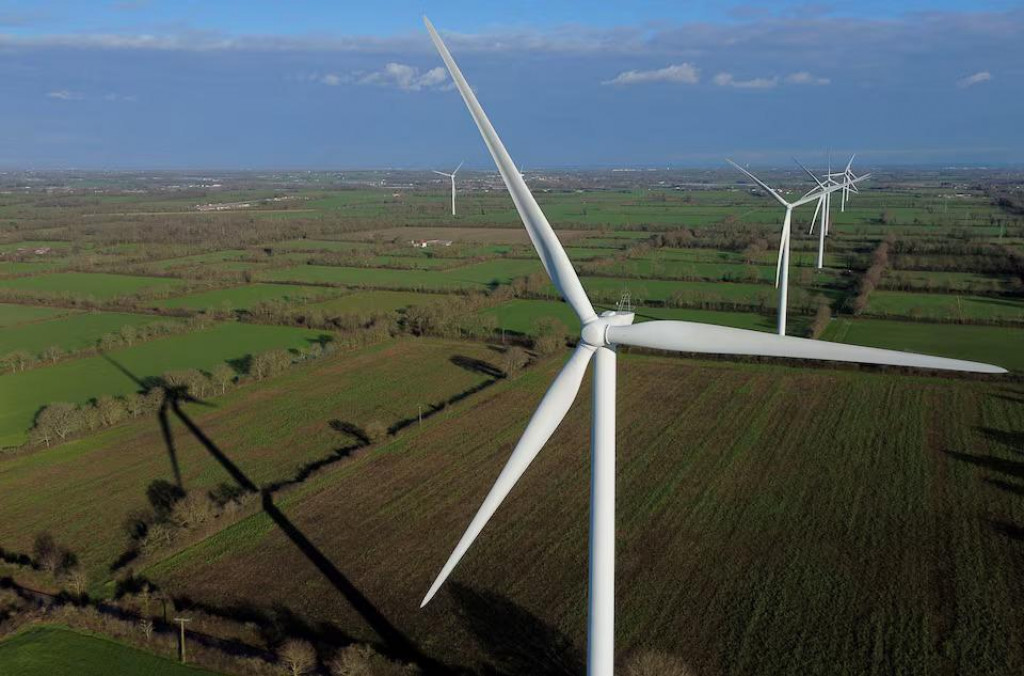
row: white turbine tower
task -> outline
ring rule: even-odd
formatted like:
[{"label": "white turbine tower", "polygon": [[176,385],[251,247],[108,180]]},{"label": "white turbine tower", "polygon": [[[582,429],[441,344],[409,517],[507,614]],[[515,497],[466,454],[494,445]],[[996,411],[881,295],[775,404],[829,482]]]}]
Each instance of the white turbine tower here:
[{"label": "white turbine tower", "polygon": [[[779,290],[778,329],[778,335],[785,336],[786,330],[788,291],[788,275],[792,211],[797,207],[815,200],[824,201],[830,193],[842,188],[844,184],[824,185],[818,180],[820,186],[792,203],[786,200],[780,193],[769,186],[750,172],[731,160],[727,159],[730,164],[754,181],[785,208],[780,244],[779,255],[777,261],[776,286]],[[856,179],[862,181],[867,176]]]},{"label": "white turbine tower", "polygon": [[463,160],[451,174],[435,170],[432,172],[449,178],[451,182],[451,201],[452,215],[456,216],[456,191],[455,178],[458,171],[464,163]]},{"label": "white turbine tower", "polygon": [[847,361],[993,373],[1006,371],[989,365],[818,341],[681,321],[654,321],[633,325],[634,313],[607,311],[597,316],[564,249],[527,187],[463,75],[431,23],[425,18],[426,26],[492,156],[539,257],[553,283],[581,321],[582,329],[579,344],[548,390],[488,495],[424,598],[421,607],[431,600],[567,413],[575,399],[589,363],[594,358],[588,636],[588,675],[612,676],[614,664],[615,432],[616,346],[627,345],[680,352],[751,355]]}]

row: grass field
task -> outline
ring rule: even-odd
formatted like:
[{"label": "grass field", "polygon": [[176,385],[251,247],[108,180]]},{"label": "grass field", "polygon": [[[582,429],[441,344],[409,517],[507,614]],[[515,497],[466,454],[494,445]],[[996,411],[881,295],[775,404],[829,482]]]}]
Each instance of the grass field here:
[{"label": "grass field", "polygon": [[965,319],[1000,319],[1024,323],[1024,299],[1005,297],[960,296],[954,295],[884,291],[876,290],[870,296],[866,313],[952,320]]},{"label": "grass field", "polygon": [[1015,328],[950,324],[935,324],[861,318],[857,319],[834,319],[823,336],[824,340],[911,351],[996,364],[1012,370],[1024,371],[1024,328]]},{"label": "grass field", "polygon": [[[742,366],[627,356],[619,364],[618,581],[617,637],[621,656],[639,647],[668,650],[700,674],[1018,673],[1024,666],[1024,584],[1019,573],[1024,517],[1017,452],[1024,419],[1024,389],[1018,384],[767,366]],[[522,660],[567,649],[577,657],[584,646],[588,493],[589,385],[585,382],[578,402],[434,602],[423,611],[417,604],[487,491],[562,358],[487,391],[463,415],[430,423],[378,452],[362,455],[278,503],[283,513],[388,623],[426,654],[463,667],[500,664],[512,652]],[[310,622],[329,621],[356,640],[380,640],[361,613],[311,565],[266,515],[258,514],[143,572],[168,588],[219,608],[243,603],[288,604]]]},{"label": "grass field", "polygon": [[211,309],[224,310],[243,310],[265,301],[285,301],[292,305],[297,305],[336,295],[336,291],[322,287],[307,287],[294,285],[254,283],[246,285],[163,299],[152,304],[156,306],[171,309],[177,308],[195,310]]},{"label": "grass field", "polygon": [[98,273],[67,272],[12,279],[0,280],[0,288],[37,292],[55,295],[66,295],[78,297],[92,297],[104,300],[158,290],[168,290],[181,285],[181,281],[175,279]]},{"label": "grass field", "polygon": [[355,291],[336,298],[308,305],[308,309],[318,309],[330,315],[351,313],[356,314],[376,312],[388,312],[413,306],[427,304],[445,298],[443,295],[408,292],[378,290],[380,291]]},{"label": "grass field", "polygon": [[[421,404],[424,410],[489,381],[491,376],[467,367],[474,360],[497,362],[497,354],[483,346],[410,339],[340,354],[292,368],[288,373],[254,387],[242,387],[212,401],[214,407],[188,406],[186,411],[257,486],[291,478],[302,466],[351,446],[356,439],[331,425],[331,421],[341,421],[363,428],[376,419],[389,426],[417,417]],[[49,449],[0,459],[0,542],[14,551],[29,551],[35,533],[47,529],[74,550],[88,570],[93,583],[99,584],[110,575],[109,567],[126,547],[126,537],[119,525],[129,511],[146,506],[145,488],[155,479],[173,480],[172,465],[155,415]],[[185,489],[209,489],[232,478],[188,432],[180,422],[172,417],[174,443]],[[65,519],[66,514],[90,514],[90,519]]]},{"label": "grass field", "polygon": [[178,663],[105,638],[84,634],[58,626],[31,626],[0,642],[0,661],[4,676],[108,676],[129,674],[151,676],[200,676],[214,672]]},{"label": "grass field", "polygon": [[[285,327],[226,322],[201,331],[157,339],[131,347],[110,352],[109,356],[122,364],[138,377],[157,376],[171,370],[189,368],[208,369],[221,362],[274,348],[293,348],[306,347],[322,333],[314,331]],[[100,395],[121,395],[137,391],[139,386],[105,359],[98,356],[68,361],[51,366],[0,376],[0,447],[21,444],[39,408],[53,402],[83,403]]]},{"label": "grass field", "polygon": [[[481,311],[482,314],[496,316],[499,327],[512,332],[532,334],[539,318],[550,318],[558,320],[573,334],[579,331],[579,322],[572,310],[566,303],[560,301],[512,300],[498,306]],[[673,308],[639,308],[635,319],[637,323],[653,319],[668,319],[699,322],[755,330],[772,331],[776,330],[776,318],[752,313],[728,312]],[[806,318],[799,316],[789,317],[789,332],[793,335],[799,335],[807,323]],[[598,311],[605,309],[603,305]]]},{"label": "grass field", "polygon": [[0,333],[0,355],[17,350],[25,350],[37,356],[50,346],[56,346],[66,351],[72,351],[94,346],[103,335],[114,332],[127,325],[137,327],[163,319],[158,316],[122,313],[94,312],[96,313],[75,313],[65,317],[30,323],[8,328]]},{"label": "grass field", "polygon": [[382,288],[417,288],[437,290],[468,288],[483,289],[483,283],[460,279],[450,276],[454,270],[449,273],[434,271],[344,267],[309,265],[304,265],[267,271],[259,274],[260,279],[268,281],[282,281],[306,283],[326,283],[353,286],[362,286]]},{"label": "grass field", "polygon": [[55,308],[6,303],[0,303],[0,330],[27,323],[51,319],[68,314],[70,311],[63,308]]}]

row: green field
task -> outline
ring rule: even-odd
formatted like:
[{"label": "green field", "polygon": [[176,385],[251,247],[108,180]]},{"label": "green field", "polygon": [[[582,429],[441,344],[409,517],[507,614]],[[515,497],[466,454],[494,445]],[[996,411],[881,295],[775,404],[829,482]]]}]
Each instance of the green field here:
[{"label": "green field", "polygon": [[[82,403],[101,395],[121,395],[140,390],[138,384],[101,356],[67,361],[51,366],[0,376],[0,447],[22,444],[36,414],[41,407],[54,402]],[[226,322],[202,331],[156,339],[133,347],[111,351],[109,355],[140,378],[160,375],[168,371],[187,368],[209,369],[218,363],[275,348],[295,348],[306,347],[322,333],[295,328]]]},{"label": "green field", "polygon": [[[258,486],[291,478],[305,464],[331,456],[357,441],[331,421],[342,422],[364,429],[375,420],[390,426],[416,417],[418,413],[489,381],[491,376],[466,367],[460,359],[497,363],[497,355],[485,346],[410,339],[342,353],[298,366],[256,387],[241,387],[211,401],[214,406],[186,406],[186,411],[242,472]],[[119,525],[131,510],[146,507],[146,487],[155,479],[175,480],[156,415],[147,417],[51,448],[0,458],[0,542],[14,551],[30,551],[35,533],[47,529],[76,553],[97,587],[110,576],[110,564],[125,550],[126,537]],[[185,488],[206,490],[233,479],[172,415],[174,444]],[[67,519],[67,514],[90,514],[90,519]],[[126,363],[130,360],[123,354],[117,358]]]},{"label": "green field", "polygon": [[[622,656],[641,646],[668,651],[700,674],[1016,673],[1024,664],[1023,582],[1018,572],[1024,507],[1018,492],[995,482],[1018,482],[1015,440],[1024,424],[1020,384],[771,366],[715,365],[685,360],[623,356],[619,362],[618,567],[617,649]],[[496,658],[478,638],[500,631],[512,646],[535,627],[580,649],[584,646],[590,417],[588,381],[576,404],[441,592],[424,611],[416,606],[501,468],[562,358],[526,375],[488,390],[461,416],[428,424],[375,453],[360,456],[277,503],[283,513],[387,620],[426,653],[466,667]],[[309,564],[268,516],[260,513],[143,572],[159,584],[216,607],[231,607],[247,598],[269,607],[302,597],[301,616],[309,622],[329,621],[357,640],[377,640],[365,619]]]},{"label": "green field", "polygon": [[[496,316],[498,327],[508,331],[526,334],[533,334],[538,319],[549,318],[559,320],[573,335],[579,331],[579,322],[571,308],[565,303],[560,301],[512,300],[495,307],[482,310],[482,314]],[[639,308],[635,319],[637,323],[654,319],[667,319],[698,322],[754,330],[775,331],[777,318],[752,313],[728,312],[674,308]],[[798,336],[807,322],[806,318],[797,316],[789,318],[789,333]],[[606,308],[602,307],[597,308],[599,312]]]},{"label": "green field", "polygon": [[215,673],[200,668],[181,664],[102,637],[84,634],[60,626],[47,625],[29,627],[0,642],[0,663],[4,676],[111,676],[116,675],[175,676],[198,676]]},{"label": "green field", "polygon": [[93,347],[103,335],[116,332],[124,325],[137,327],[162,319],[158,316],[121,313],[94,312],[96,313],[76,313],[66,317],[20,325],[0,332],[0,355],[17,350],[24,350],[37,355],[49,347],[56,346],[65,351],[73,351],[88,347]]},{"label": "green field", "polygon": [[457,270],[446,273],[435,271],[342,267],[310,265],[303,265],[259,273],[259,279],[267,281],[283,281],[305,283],[322,283],[361,287],[412,289],[418,288],[436,290],[471,288],[481,289],[485,286],[478,282],[457,279],[451,276]]},{"label": "green field", "polygon": [[164,299],[154,303],[155,306],[170,309],[185,309],[196,310],[211,309],[232,311],[248,309],[260,302],[271,301],[283,301],[291,305],[298,305],[337,294],[325,287],[308,287],[296,285],[255,283],[241,286],[215,290]]},{"label": "green field", "polygon": [[917,317],[957,321],[961,319],[996,319],[1024,323],[1024,299],[1005,297],[959,296],[955,295],[883,291],[877,290],[870,295],[865,314],[894,315],[912,318]]},{"label": "green field", "polygon": [[918,323],[913,322],[859,318],[859,319],[834,319],[823,336],[825,340],[877,347],[911,351],[996,364],[1012,370],[1024,370],[1024,328],[1015,328],[950,324]]},{"label": "green field", "polygon": [[22,275],[29,275],[43,273],[63,266],[65,261],[50,261],[30,262],[4,261],[0,262],[0,277]]},{"label": "green field", "polygon": [[107,300],[118,297],[136,295],[142,292],[150,292],[170,289],[182,285],[182,281],[166,278],[146,277],[100,273],[89,273],[67,272],[4,280],[0,280],[0,289],[11,289],[20,291],[44,293],[50,295],[65,295],[83,298],[93,298]]},{"label": "green field", "polygon": [[424,294],[412,292],[388,291],[355,291],[336,298],[307,305],[308,309],[318,309],[329,315],[357,314],[393,311],[417,305],[422,305],[434,302],[446,298],[446,296],[437,294]]},{"label": "green field", "polygon": [[0,329],[5,329],[22,324],[52,319],[67,314],[71,311],[61,308],[56,308],[5,303],[0,303]]}]

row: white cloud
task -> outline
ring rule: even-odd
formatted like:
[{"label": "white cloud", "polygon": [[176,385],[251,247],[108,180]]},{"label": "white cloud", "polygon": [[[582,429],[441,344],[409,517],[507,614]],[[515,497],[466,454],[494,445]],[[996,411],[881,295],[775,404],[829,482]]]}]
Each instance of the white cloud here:
[{"label": "white cloud", "polygon": [[736,80],[731,73],[721,72],[714,76],[713,83],[718,86],[751,89],[768,89],[776,87],[779,82],[779,78],[775,77],[767,78],[763,77],[746,80]]},{"label": "white cloud", "polygon": [[681,63],[654,70],[641,71],[633,70],[622,72],[614,78],[601,83],[607,85],[627,85],[654,82],[666,82],[684,84],[695,84],[699,82],[699,69],[689,63]]},{"label": "white cloud", "polygon": [[344,82],[350,81],[345,77],[334,74],[327,74],[319,78],[319,81],[324,84],[330,86],[336,86]]},{"label": "white cloud", "polygon": [[392,62],[385,65],[383,70],[363,75],[355,81],[359,84],[366,84],[397,88],[406,91],[419,91],[425,89],[439,89],[447,80],[447,74],[443,67],[436,67],[425,72],[421,73],[419,68],[405,64]]},{"label": "white cloud", "polygon": [[992,74],[988,71],[981,71],[958,80],[956,84],[960,88],[967,88],[977,84],[989,81],[993,79]]},{"label": "white cloud", "polygon": [[793,85],[809,85],[818,86],[829,85],[831,81],[829,78],[815,76],[806,71],[801,71],[789,74],[785,78],[785,83]]},{"label": "white cloud", "polygon": [[83,98],[81,94],[64,89],[47,92],[46,97],[61,100],[79,100]]}]

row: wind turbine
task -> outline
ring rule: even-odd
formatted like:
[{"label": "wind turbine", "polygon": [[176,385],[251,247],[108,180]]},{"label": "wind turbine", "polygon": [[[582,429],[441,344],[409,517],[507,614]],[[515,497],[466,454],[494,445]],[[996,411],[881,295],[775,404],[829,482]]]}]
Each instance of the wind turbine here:
[{"label": "wind turbine", "polygon": [[[827,176],[829,179],[842,178],[847,181],[853,180],[856,176],[852,171],[852,164],[856,154],[852,154],[843,172],[839,172],[833,173],[830,171]],[[841,212],[845,212],[845,206],[849,198],[850,192],[859,192],[855,186],[850,186],[843,190],[841,204]]]},{"label": "wind turbine", "polygon": [[844,194],[851,189],[856,189],[855,183],[868,178],[870,174],[859,177],[846,178],[842,184],[831,178],[834,174],[828,174],[824,182],[820,179],[798,160],[794,156],[794,160],[803,171],[814,180],[818,187],[809,192],[804,197],[816,195],[818,199],[808,235],[813,232],[814,225],[820,212],[822,216],[819,231],[818,253],[816,267],[821,270],[824,266],[824,247],[827,228],[831,192],[841,188]]},{"label": "wind turbine", "polygon": [[992,373],[1006,372],[997,366],[769,334],[761,332],[666,319],[633,325],[633,312],[606,311],[598,317],[567,255],[449,51],[429,20],[424,17],[426,27],[492,156],[530,238],[552,282],[583,324],[578,345],[547,391],[506,464],[455,549],[424,597],[420,607],[426,606],[452,572],[498,507],[554,432],[574,402],[589,364],[594,359],[588,630],[588,676],[613,676],[614,660],[615,449],[616,346],[625,345],[680,352],[749,355],[858,362]]},{"label": "wind turbine", "polygon": [[[770,187],[760,179],[730,159],[726,159],[730,164],[754,181],[786,209],[783,224],[777,263],[776,286],[779,290],[778,335],[785,336],[786,332],[788,289],[788,275],[792,211],[797,207],[815,200],[825,200],[830,193],[842,188],[846,184],[825,185],[815,179],[819,183],[819,188],[813,190],[794,202],[789,202],[776,190]],[[867,176],[856,179],[862,181]]]},{"label": "wind turbine", "polygon": [[455,205],[456,191],[455,178],[458,171],[464,163],[463,160],[451,174],[435,170],[433,170],[433,173],[444,176],[449,178],[451,182],[451,199],[452,215],[456,216],[456,203]]}]

